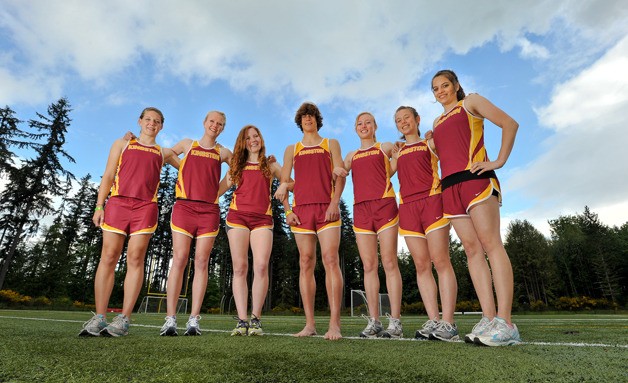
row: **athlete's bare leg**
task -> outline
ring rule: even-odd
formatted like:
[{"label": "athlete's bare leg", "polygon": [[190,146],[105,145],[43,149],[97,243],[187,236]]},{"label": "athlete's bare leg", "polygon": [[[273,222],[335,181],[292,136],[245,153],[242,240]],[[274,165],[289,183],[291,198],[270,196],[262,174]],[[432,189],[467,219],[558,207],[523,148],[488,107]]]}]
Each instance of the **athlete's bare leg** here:
[{"label": "athlete's bare leg", "polygon": [[402,293],[402,280],[399,268],[397,252],[398,232],[398,227],[394,226],[380,232],[378,236],[382,263],[385,272],[387,292],[389,296],[391,308],[391,316],[399,320],[400,316]]},{"label": "athlete's bare leg", "polygon": [[342,338],[340,326],[340,314],[343,290],[343,280],[341,270],[339,264],[339,258],[340,228],[329,228],[318,233],[318,237],[321,249],[322,260],[325,271],[325,276],[326,286],[330,311],[330,317],[329,328],[325,335],[325,339],[332,340],[337,340]]},{"label": "athlete's bare leg", "polygon": [[314,270],[316,262],[316,247],[317,239],[316,235],[310,234],[295,234],[295,239],[299,252],[300,262],[299,285],[306,321],[305,327],[299,332],[292,336],[301,337],[313,336],[317,334],[314,313],[314,306],[316,287],[316,283],[314,275]]},{"label": "athlete's bare leg", "polygon": [[147,234],[130,235],[127,247],[127,270],[124,283],[124,297],[123,301],[122,314],[129,318],[132,313],[144,280],[144,266],[146,253],[151,235]]},{"label": "athlete's bare leg", "polygon": [[233,274],[232,289],[239,320],[246,320],[248,316],[247,313],[248,291],[247,279],[248,269],[248,254],[250,233],[249,229],[231,228],[227,233],[231,255],[233,270]]},{"label": "athlete's bare leg", "polygon": [[451,262],[449,252],[449,226],[439,229],[432,231],[426,235],[430,257],[437,272],[439,292],[441,301],[442,315],[443,320],[450,323],[454,323],[454,314],[457,295],[457,283],[454,271]]},{"label": "athlete's bare leg", "polygon": [[115,268],[120,258],[121,254],[126,238],[124,235],[106,231],[103,231],[103,242],[100,261],[98,265],[94,283],[95,293],[96,313],[106,316],[109,300],[113,289],[115,273]]},{"label": "athlete's bare leg", "polygon": [[497,315],[510,324],[514,284],[512,266],[501,239],[500,230],[500,226],[499,203],[497,197],[493,196],[486,201],[471,208],[469,212],[479,239],[486,253],[490,263],[492,278],[495,289],[497,301]]},{"label": "athlete's bare leg", "polygon": [[482,309],[482,314],[490,320],[492,320],[496,314],[495,301],[493,296],[493,292],[491,274],[482,245],[478,237],[473,223],[471,219],[466,217],[458,217],[450,220],[464,248],[467,257],[468,267],[474,288]]},{"label": "athlete's bare leg", "polygon": [[171,266],[168,274],[167,287],[167,315],[172,316],[176,315],[176,307],[182,287],[183,274],[189,258],[190,247],[192,242],[192,238],[179,232],[172,232],[173,250],[173,257]]},{"label": "athlete's bare leg", "polygon": [[262,309],[267,295],[269,282],[268,269],[270,256],[272,251],[273,235],[272,230],[266,229],[259,229],[251,232],[250,239],[251,247],[253,255],[253,268],[254,272],[252,288],[252,314],[259,318],[261,317]]},{"label": "athlete's bare leg", "polygon": [[364,286],[367,300],[369,303],[368,307],[370,317],[379,320],[379,295],[380,285],[378,271],[378,249],[377,237],[376,235],[356,233],[355,237],[363,267],[364,275]]}]

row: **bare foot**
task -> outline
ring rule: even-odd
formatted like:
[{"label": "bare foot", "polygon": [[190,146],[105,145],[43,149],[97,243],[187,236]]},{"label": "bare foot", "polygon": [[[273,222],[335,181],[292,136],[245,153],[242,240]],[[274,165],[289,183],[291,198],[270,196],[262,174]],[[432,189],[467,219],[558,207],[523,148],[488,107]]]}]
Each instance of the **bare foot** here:
[{"label": "bare foot", "polygon": [[342,338],[342,336],[339,328],[334,328],[330,327],[326,334],[325,333],[324,339],[329,340],[338,340]]},{"label": "bare foot", "polygon": [[306,337],[315,336],[318,334],[317,333],[315,328],[311,328],[306,326],[304,329],[299,332],[295,334],[292,335],[295,337]]}]

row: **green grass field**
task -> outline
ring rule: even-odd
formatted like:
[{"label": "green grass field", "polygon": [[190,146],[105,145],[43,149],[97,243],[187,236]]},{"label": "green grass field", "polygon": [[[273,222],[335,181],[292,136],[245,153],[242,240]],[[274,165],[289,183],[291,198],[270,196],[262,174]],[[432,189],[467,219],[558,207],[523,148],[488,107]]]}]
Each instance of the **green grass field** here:
[{"label": "green grass field", "polygon": [[[343,334],[346,338],[336,342],[325,341],[321,336],[304,339],[297,339],[287,335],[302,329],[304,317],[268,316],[263,318],[265,337],[230,337],[229,332],[236,323],[229,316],[205,315],[200,323],[204,334],[199,337],[158,337],[164,314],[134,314],[129,336],[122,338],[81,338],[77,336],[83,323],[92,316],[86,312],[71,312],[0,310],[0,382],[379,382],[628,382],[628,315],[521,315],[514,317],[525,344],[511,347],[495,348],[480,347],[459,342],[453,343],[411,340],[415,330],[425,321],[425,317],[407,316],[402,318],[406,340],[369,340],[355,338],[366,323],[362,318],[342,317]],[[468,315],[456,317],[461,332],[469,331],[480,317]],[[319,335],[326,330],[326,318],[320,316],[317,320]],[[186,320],[181,317],[179,327],[184,326]]]}]

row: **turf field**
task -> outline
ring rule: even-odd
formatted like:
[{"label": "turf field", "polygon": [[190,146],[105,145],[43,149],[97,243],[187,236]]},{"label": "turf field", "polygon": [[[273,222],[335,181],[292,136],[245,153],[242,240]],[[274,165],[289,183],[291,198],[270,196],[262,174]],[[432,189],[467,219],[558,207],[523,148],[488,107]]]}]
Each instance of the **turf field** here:
[{"label": "turf field", "polygon": [[[361,318],[342,317],[344,339],[336,342],[325,341],[321,336],[298,340],[288,335],[302,329],[304,317],[268,316],[263,318],[265,337],[229,337],[235,321],[229,316],[207,315],[200,321],[203,335],[199,337],[158,337],[164,315],[138,314],[133,315],[129,336],[122,338],[81,338],[77,336],[83,323],[92,316],[87,312],[69,312],[0,310],[0,382],[319,382],[619,382],[628,382],[628,315],[519,315],[514,318],[525,342],[519,346],[496,348],[480,347],[459,342],[453,343],[410,340],[414,333],[427,318],[412,316],[402,317],[406,340],[360,339],[356,337],[367,323]],[[462,333],[470,330],[480,317],[468,315],[455,318]],[[326,318],[320,316],[317,320],[319,335],[326,330]],[[179,326],[182,330],[186,319],[179,318]]]}]

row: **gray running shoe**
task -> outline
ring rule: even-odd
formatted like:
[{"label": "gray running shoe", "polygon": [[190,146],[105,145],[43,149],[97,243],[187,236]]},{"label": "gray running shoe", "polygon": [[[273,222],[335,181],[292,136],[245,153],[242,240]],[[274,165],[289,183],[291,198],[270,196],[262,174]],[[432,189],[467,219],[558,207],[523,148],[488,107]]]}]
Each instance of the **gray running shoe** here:
[{"label": "gray running shoe", "polygon": [[498,317],[494,317],[491,327],[481,334],[476,336],[474,343],[479,345],[488,346],[505,346],[516,345],[522,342],[516,325],[512,324],[512,327],[508,325],[504,319]]},{"label": "gray running shoe", "polygon": [[249,323],[245,320],[238,320],[238,323],[236,327],[232,330],[231,335],[232,336],[246,336],[248,335]]},{"label": "gray running shoe", "polygon": [[398,339],[403,337],[403,330],[401,322],[399,318],[393,318],[390,314],[386,313],[386,317],[387,317],[389,321],[389,325],[387,329],[381,333],[381,338],[396,338]]},{"label": "gray running shoe", "polygon": [[373,338],[380,337],[384,329],[380,321],[378,321],[373,318],[368,317],[365,315],[361,316],[368,321],[367,325],[363,331],[359,335],[360,337],[365,338]]},{"label": "gray running shoe", "polygon": [[104,316],[101,314],[94,314],[91,319],[84,323],[83,328],[79,334],[79,336],[100,336],[100,332],[106,327],[107,327],[107,323]]},{"label": "gray running shoe", "polygon": [[457,326],[448,322],[444,321],[440,321],[436,329],[432,331],[429,335],[429,339],[433,340],[450,341],[448,342],[455,341],[459,341],[459,336]]},{"label": "gray running shoe", "polygon": [[415,334],[415,339],[429,339],[429,335],[436,329],[440,321],[436,320],[432,320],[430,319],[423,324],[422,328],[416,331]]},{"label": "gray running shoe", "polygon": [[176,316],[166,316],[165,318],[165,322],[160,331],[160,336],[176,336],[178,335],[177,328]]},{"label": "gray running shoe", "polygon": [[100,335],[107,337],[117,337],[124,336],[128,335],[129,320],[124,314],[118,314],[108,326],[101,330]]},{"label": "gray running shoe", "polygon": [[259,336],[263,335],[263,332],[261,322],[259,318],[258,318],[254,315],[252,315],[248,331],[248,335],[251,336]]},{"label": "gray running shoe", "polygon": [[474,343],[475,338],[479,335],[483,334],[484,332],[490,328],[492,323],[487,317],[483,316],[479,322],[475,325],[474,326],[471,332],[471,333],[465,335],[464,341],[467,343]]},{"label": "gray running shoe", "polygon": [[201,318],[200,314],[195,316],[190,316],[188,321],[186,324],[186,331],[183,336],[194,336],[201,335],[201,333],[199,325],[199,321]]}]

